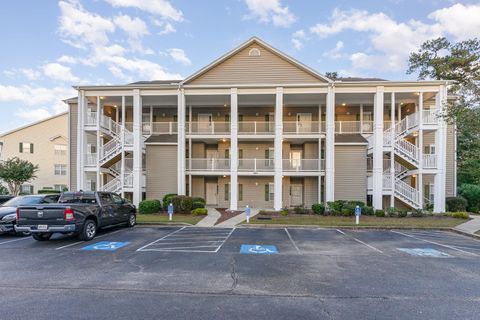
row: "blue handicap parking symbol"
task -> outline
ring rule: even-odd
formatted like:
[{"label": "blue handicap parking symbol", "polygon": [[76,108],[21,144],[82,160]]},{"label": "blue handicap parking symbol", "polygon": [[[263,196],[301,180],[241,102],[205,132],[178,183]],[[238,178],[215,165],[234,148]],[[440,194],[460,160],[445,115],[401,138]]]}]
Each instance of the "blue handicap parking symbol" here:
[{"label": "blue handicap parking symbol", "polygon": [[82,248],[81,250],[94,251],[92,250],[110,251],[114,251],[125,246],[129,244],[129,242],[114,242],[102,241]]},{"label": "blue handicap parking symbol", "polygon": [[279,252],[275,246],[267,245],[241,245],[240,253],[243,254],[275,254]]},{"label": "blue handicap parking symbol", "polygon": [[427,257],[441,258],[446,257],[450,257],[450,255],[444,252],[435,249],[429,248],[396,248],[399,250],[414,256]]}]

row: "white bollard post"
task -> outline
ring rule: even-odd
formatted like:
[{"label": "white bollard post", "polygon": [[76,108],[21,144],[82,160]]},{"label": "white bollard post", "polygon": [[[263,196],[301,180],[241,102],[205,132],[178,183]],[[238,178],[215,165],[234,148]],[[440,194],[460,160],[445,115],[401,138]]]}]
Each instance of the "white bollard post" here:
[{"label": "white bollard post", "polygon": [[245,211],[247,224],[248,223],[249,223],[250,216],[251,212],[251,210],[247,204]]},{"label": "white bollard post", "polygon": [[357,205],[355,209],[356,225],[359,225],[359,221],[361,214],[361,208]]},{"label": "white bollard post", "polygon": [[172,203],[170,203],[168,207],[169,222],[170,221],[172,221],[172,219],[174,208]]}]

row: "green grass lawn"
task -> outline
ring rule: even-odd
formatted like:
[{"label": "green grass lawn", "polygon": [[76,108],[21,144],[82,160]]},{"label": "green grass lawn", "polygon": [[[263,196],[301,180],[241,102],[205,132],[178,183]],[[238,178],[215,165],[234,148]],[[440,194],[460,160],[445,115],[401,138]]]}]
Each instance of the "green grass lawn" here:
[{"label": "green grass lawn", "polygon": [[324,216],[310,215],[292,215],[290,216],[276,216],[272,217],[272,220],[258,220],[256,216],[250,220],[250,224],[265,225],[311,225],[333,227],[378,227],[411,228],[450,228],[465,222],[467,220],[447,217],[429,217],[415,218],[411,217],[399,218],[382,218],[371,216],[362,216],[360,219],[360,224],[357,226],[355,223],[355,217]]},{"label": "green grass lawn", "polygon": [[194,216],[190,214],[174,214],[172,221],[169,221],[169,218],[167,214],[137,214],[137,224],[166,224],[185,223],[194,225],[204,218],[206,216]]}]

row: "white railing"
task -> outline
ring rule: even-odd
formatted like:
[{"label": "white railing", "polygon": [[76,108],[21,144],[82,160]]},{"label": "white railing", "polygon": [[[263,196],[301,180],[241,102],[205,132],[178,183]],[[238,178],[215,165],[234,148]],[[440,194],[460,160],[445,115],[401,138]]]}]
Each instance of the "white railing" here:
[{"label": "white railing", "polygon": [[384,131],[383,140],[383,145],[386,146],[390,146],[394,137],[394,135],[393,128],[389,128]]},{"label": "white railing", "polygon": [[275,123],[273,122],[250,121],[240,121],[242,122],[238,122],[238,134],[241,135],[273,135],[275,130]]},{"label": "white railing", "polygon": [[188,159],[187,157],[186,162],[186,169],[192,171],[226,171],[230,170],[230,159],[222,159],[212,158],[208,159],[204,158],[194,158]]},{"label": "white railing", "polygon": [[274,160],[272,159],[258,159],[254,158],[256,159],[239,159],[238,166],[238,171],[243,172],[273,172],[274,170]]},{"label": "white railing", "polygon": [[178,123],[176,122],[152,122],[149,126],[149,131],[143,133],[158,134],[176,134],[178,131]]},{"label": "white railing", "polygon": [[222,134],[226,134],[230,133],[230,122],[190,122],[186,124],[187,133],[197,135],[201,135]]},{"label": "white railing", "polygon": [[400,121],[396,123],[396,134],[397,136],[401,136],[406,134],[410,131],[409,130],[417,126],[418,124],[418,113],[414,113],[407,116]]},{"label": "white railing", "polygon": [[437,160],[436,154],[424,154],[423,157],[423,167],[426,168],[435,168],[437,167],[437,163],[436,158]]},{"label": "white railing", "polygon": [[395,174],[397,177],[397,178],[401,175],[402,175],[408,171],[409,169],[401,164],[397,162],[395,162],[394,165]]},{"label": "white railing", "polygon": [[392,188],[392,180],[390,175],[383,175],[383,189],[386,190],[391,190]]},{"label": "white railing", "polygon": [[97,163],[97,154],[95,153],[87,153],[85,156],[86,164],[84,165],[89,166],[95,166]]},{"label": "white railing", "polygon": [[361,133],[367,134],[369,133],[373,133],[374,125],[374,121],[363,121],[361,124]]},{"label": "white railing", "polygon": [[294,172],[310,172],[312,171],[317,172],[321,170],[324,170],[324,159],[297,159],[299,160],[293,159],[283,159],[283,171]]},{"label": "white railing", "polygon": [[361,131],[361,122],[359,121],[335,121],[335,132],[338,133],[360,133]]},{"label": "white railing", "polygon": [[96,125],[97,123],[97,112],[87,112],[86,119],[86,125]]},{"label": "white railing", "polygon": [[132,132],[127,130],[128,129],[124,129],[124,144],[127,146],[133,146],[134,142],[134,136]]},{"label": "white railing", "polygon": [[124,176],[124,187],[133,187],[133,172],[126,172]]},{"label": "white railing", "polygon": [[114,138],[104,145],[101,149],[101,157],[100,161],[102,162],[119,152],[121,148],[121,144],[119,140],[115,138]]},{"label": "white railing", "polygon": [[401,139],[395,143],[395,149],[401,154],[402,154],[408,158],[416,164],[418,163],[419,159],[419,149],[413,144],[405,140]]},{"label": "white railing", "polygon": [[320,125],[322,124],[318,121],[284,121],[283,124],[283,133],[286,134],[317,134],[321,132],[325,132],[325,128]]},{"label": "white railing", "polygon": [[103,186],[102,190],[106,192],[117,192],[121,190],[121,181],[120,177],[116,177],[109,182]]},{"label": "white railing", "polygon": [[409,185],[403,181],[399,179],[395,179],[395,192],[396,194],[412,203],[417,207],[419,207],[419,191]]},{"label": "white railing", "polygon": [[102,115],[101,118],[101,123],[102,128],[106,129],[108,132],[115,136],[119,135],[119,134],[121,130],[121,126],[114,121],[110,118],[104,115]]},{"label": "white railing", "polygon": [[422,113],[423,119],[423,123],[426,124],[438,124],[438,117],[436,112],[434,108],[433,110],[423,110],[423,115]]}]

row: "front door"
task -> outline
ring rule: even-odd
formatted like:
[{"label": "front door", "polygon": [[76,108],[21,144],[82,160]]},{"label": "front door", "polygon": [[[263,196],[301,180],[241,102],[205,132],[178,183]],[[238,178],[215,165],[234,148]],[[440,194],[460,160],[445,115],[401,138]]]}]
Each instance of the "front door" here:
[{"label": "front door", "polygon": [[291,206],[302,206],[303,204],[303,186],[300,184],[292,184],[291,187]]},{"label": "front door", "polygon": [[302,151],[300,150],[292,150],[291,153],[291,162],[292,168],[296,170],[297,171],[301,170],[302,160]]},{"label": "front door", "polygon": [[206,133],[211,132],[212,120],[212,114],[198,114],[198,132],[203,133],[201,132]]},{"label": "front door", "polygon": [[214,149],[207,149],[206,151],[207,165],[207,169],[210,170],[215,170],[216,168],[216,160],[218,157],[218,151]]},{"label": "front door", "polygon": [[206,185],[206,204],[209,205],[217,205],[217,183],[213,182],[207,182]]},{"label": "front door", "polygon": [[304,132],[308,133],[312,132],[312,114],[310,113],[297,113],[297,132]]}]

